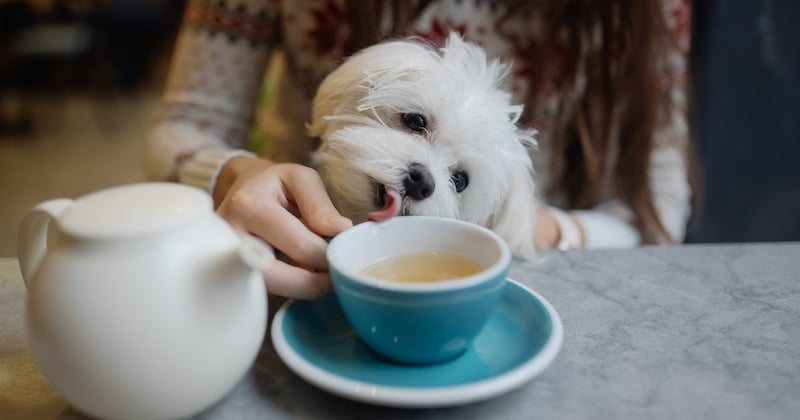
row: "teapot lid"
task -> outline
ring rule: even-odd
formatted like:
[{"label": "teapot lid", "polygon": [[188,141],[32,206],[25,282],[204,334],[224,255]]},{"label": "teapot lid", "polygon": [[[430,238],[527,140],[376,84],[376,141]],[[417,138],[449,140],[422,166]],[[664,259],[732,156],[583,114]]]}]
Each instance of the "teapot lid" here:
[{"label": "teapot lid", "polygon": [[90,239],[107,239],[152,234],[188,222],[197,217],[212,211],[213,204],[209,195],[197,188],[175,183],[138,183],[101,190],[82,197],[76,200],[74,205],[65,211],[58,221],[61,230],[70,235]]}]

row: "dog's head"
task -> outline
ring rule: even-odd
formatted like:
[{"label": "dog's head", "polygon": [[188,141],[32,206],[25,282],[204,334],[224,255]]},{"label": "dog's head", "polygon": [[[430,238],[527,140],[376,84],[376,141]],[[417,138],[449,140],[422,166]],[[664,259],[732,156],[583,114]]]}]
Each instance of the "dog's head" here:
[{"label": "dog's head", "polygon": [[438,51],[421,42],[409,40],[387,42],[365,49],[349,59],[323,81],[314,100],[309,134],[322,140],[317,159],[319,169],[338,209],[356,221],[381,220],[398,215],[430,215],[456,218],[486,226],[498,232],[518,251],[532,247],[534,197],[531,162],[527,148],[534,145],[533,131],[520,129],[517,125],[523,106],[511,103],[511,96],[504,88],[509,66],[487,58],[484,51],[476,45],[465,42],[457,35],[451,35],[444,48]]}]

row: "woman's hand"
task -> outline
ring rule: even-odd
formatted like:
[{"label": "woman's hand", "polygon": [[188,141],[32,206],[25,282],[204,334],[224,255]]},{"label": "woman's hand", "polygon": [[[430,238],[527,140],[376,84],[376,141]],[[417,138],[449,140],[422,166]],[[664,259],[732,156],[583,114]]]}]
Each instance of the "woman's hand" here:
[{"label": "woman's hand", "polygon": [[554,218],[551,216],[549,212],[543,209],[538,209],[536,213],[536,224],[534,242],[535,247],[541,249],[555,248],[560,238],[560,230]]},{"label": "woman's hand", "polygon": [[338,213],[332,203],[317,172],[311,168],[296,164],[276,164],[266,160],[248,157],[236,157],[227,162],[220,173],[213,194],[217,212],[235,228],[262,238],[297,264],[276,260],[263,274],[268,291],[273,294],[300,299],[312,299],[325,295],[331,288],[326,257],[327,242],[321,236],[333,236],[352,226],[352,222]]},{"label": "woman's hand", "polygon": [[[561,240],[561,230],[557,221],[553,215],[547,210],[542,208],[537,210],[536,219],[536,224],[534,242],[536,248],[544,249],[551,248],[556,248]],[[569,216],[571,221],[575,224],[580,238],[580,243],[579,247],[584,247],[586,242],[585,232],[580,222],[572,216]]]}]

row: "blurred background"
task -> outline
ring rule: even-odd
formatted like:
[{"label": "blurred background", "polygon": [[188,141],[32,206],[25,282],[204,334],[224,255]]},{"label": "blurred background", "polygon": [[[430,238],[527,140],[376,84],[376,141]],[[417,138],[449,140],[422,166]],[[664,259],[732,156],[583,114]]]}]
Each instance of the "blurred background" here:
[{"label": "blurred background", "polygon": [[[15,256],[15,235],[20,218],[30,207],[43,200],[58,197],[77,197],[100,188],[143,180],[141,137],[161,92],[184,1],[180,0],[0,0],[0,257]],[[747,242],[800,240],[800,4],[795,0],[698,0],[694,1],[691,71],[693,83],[692,128],[700,158],[704,185],[702,213],[690,229],[688,242]]]},{"label": "blurred background", "polygon": [[692,68],[694,104],[692,123],[704,179],[703,210],[698,221],[689,234],[689,241],[702,242],[784,241],[800,239],[800,2],[793,0],[695,0],[693,15]]},{"label": "blurred background", "polygon": [[142,135],[155,108],[162,89],[184,2],[176,0],[0,0],[0,257],[16,255],[16,232],[20,219],[30,207],[43,200],[59,197],[75,198],[104,187],[143,180],[142,157]]}]

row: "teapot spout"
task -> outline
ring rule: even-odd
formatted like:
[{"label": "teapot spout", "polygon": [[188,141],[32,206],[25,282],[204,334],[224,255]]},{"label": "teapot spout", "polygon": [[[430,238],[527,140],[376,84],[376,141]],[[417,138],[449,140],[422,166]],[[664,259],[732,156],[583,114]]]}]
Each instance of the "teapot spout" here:
[{"label": "teapot spout", "polygon": [[248,234],[239,232],[239,237],[240,241],[239,246],[239,255],[242,261],[253,270],[260,272],[264,271],[275,261],[275,256],[273,248],[268,244],[260,239]]},{"label": "teapot spout", "polygon": [[240,235],[237,247],[215,258],[206,260],[203,267],[198,267],[206,290],[215,290],[210,294],[218,299],[222,296],[227,296],[235,290],[244,290],[238,287],[229,287],[236,284],[243,286],[247,283],[220,281],[222,279],[250,279],[254,272],[259,274],[266,270],[275,259],[271,246],[260,240],[250,235],[236,232]]}]

